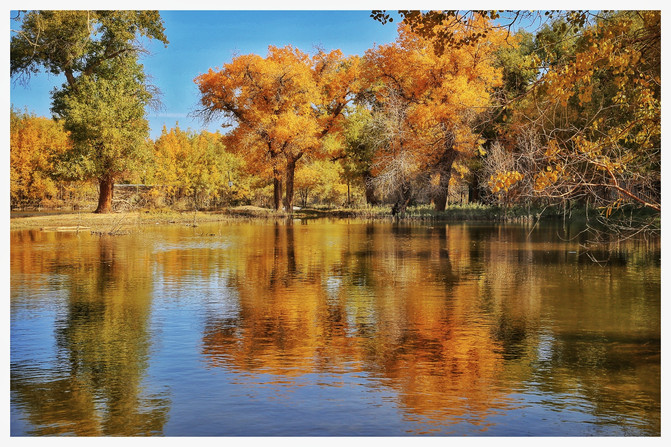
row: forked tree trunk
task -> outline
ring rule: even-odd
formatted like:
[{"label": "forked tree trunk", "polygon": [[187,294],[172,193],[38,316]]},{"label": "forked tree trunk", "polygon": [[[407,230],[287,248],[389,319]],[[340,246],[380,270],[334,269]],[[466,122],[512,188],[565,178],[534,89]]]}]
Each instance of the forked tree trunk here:
[{"label": "forked tree trunk", "polygon": [[114,181],[113,177],[109,174],[99,178],[99,197],[98,206],[94,213],[98,213],[102,214],[111,212],[112,208],[112,204]]},{"label": "forked tree trunk", "polygon": [[285,202],[284,200],[285,209],[288,213],[292,213],[293,211],[294,182],[296,164],[303,154],[303,151],[297,154],[299,155],[287,156],[287,161],[285,175]]}]

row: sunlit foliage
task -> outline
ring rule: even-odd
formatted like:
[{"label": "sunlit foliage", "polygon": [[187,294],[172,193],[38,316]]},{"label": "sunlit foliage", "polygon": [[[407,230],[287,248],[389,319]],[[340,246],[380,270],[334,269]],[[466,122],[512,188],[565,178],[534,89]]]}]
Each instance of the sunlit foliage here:
[{"label": "sunlit foliage", "polygon": [[70,158],[74,169],[73,176],[96,179],[101,187],[97,212],[104,213],[111,211],[114,181],[122,174],[128,164],[137,163],[136,153],[141,141],[147,136],[148,126],[144,118],[145,108],[153,98],[153,93],[147,84],[142,67],[136,60],[142,49],[140,38],[154,39],[168,44],[158,11],[32,11],[16,16],[21,28],[14,32],[10,42],[10,74],[26,82],[31,75],[43,70],[55,75],[64,74],[67,83],[52,92],[54,115],[64,120],[66,129],[72,134],[74,152]]},{"label": "sunlit foliage", "polygon": [[227,136],[227,145],[243,155],[257,171],[272,178],[274,183],[274,208],[280,209],[283,185],[286,189],[284,204],[286,210],[291,212],[293,205],[294,173],[297,161],[306,154],[319,157],[322,147],[321,138],[337,128],[345,106],[351,101],[358,69],[358,58],[344,58],[339,49],[328,53],[321,51],[312,57],[296,48],[289,46],[281,48],[270,46],[266,58],[254,54],[239,56],[219,70],[211,70],[195,79],[201,92],[202,113],[207,120],[221,117],[235,127]]},{"label": "sunlit foliage", "polygon": [[241,158],[227,151],[219,133],[184,131],[178,127],[168,130],[164,127],[161,134],[156,140],[153,146],[153,160],[151,164],[150,180],[154,188],[153,195],[158,199],[160,194],[167,205],[175,206],[183,199],[188,200],[193,207],[198,208],[216,203],[236,204],[244,201],[250,193],[249,177],[241,176],[243,162]]},{"label": "sunlit foliage", "polygon": [[[375,96],[374,101],[380,113],[381,140],[374,164],[377,178],[391,178],[384,183],[398,185],[397,203],[402,210],[412,198],[412,182],[419,173],[426,174],[432,171],[441,178],[433,199],[438,210],[444,210],[453,165],[458,158],[471,158],[478,153],[482,141],[474,126],[476,117],[485,112],[491,103],[493,89],[502,83],[501,69],[496,66],[495,56],[497,49],[506,43],[504,34],[496,31],[486,19],[476,17],[461,28],[451,28],[454,35],[466,35],[473,27],[488,33],[488,39],[465,45],[450,47],[440,52],[435,51],[436,41],[415,33],[408,24],[399,25],[399,36],[394,43],[374,48],[366,53],[367,75]],[[440,28],[449,25],[441,22],[433,26]]]},{"label": "sunlit foliage", "polygon": [[30,205],[53,205],[56,198],[58,185],[53,177],[56,159],[70,148],[70,142],[67,133],[61,124],[49,119],[22,112],[17,111],[12,108],[10,112],[10,189],[11,205],[15,207]]}]

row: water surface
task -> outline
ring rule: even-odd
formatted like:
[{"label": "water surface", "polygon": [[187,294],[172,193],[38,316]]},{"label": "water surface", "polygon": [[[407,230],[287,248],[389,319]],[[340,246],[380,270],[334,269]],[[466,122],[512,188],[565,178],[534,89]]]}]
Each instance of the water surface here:
[{"label": "water surface", "polygon": [[452,224],[404,224],[320,220],[288,223],[233,223],[145,228],[124,237],[20,230],[11,232],[11,435],[324,436],[486,435],[503,436],[660,436],[660,243],[629,242],[610,252],[593,252],[594,263],[574,236],[551,224],[537,227]]}]

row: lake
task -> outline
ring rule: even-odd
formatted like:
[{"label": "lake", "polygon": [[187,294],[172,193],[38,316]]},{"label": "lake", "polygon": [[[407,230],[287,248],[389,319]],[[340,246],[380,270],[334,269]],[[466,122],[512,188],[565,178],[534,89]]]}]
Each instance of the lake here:
[{"label": "lake", "polygon": [[661,436],[661,280],[660,241],[627,241],[608,250],[586,252],[578,229],[563,230],[559,224],[520,225],[370,222],[344,219],[277,222],[242,222],[206,224],[193,228],[178,226],[143,227],[127,235],[112,236],[38,231],[10,231],[10,429],[13,436],[69,435],[250,436],[405,436],[427,435],[528,436]]}]

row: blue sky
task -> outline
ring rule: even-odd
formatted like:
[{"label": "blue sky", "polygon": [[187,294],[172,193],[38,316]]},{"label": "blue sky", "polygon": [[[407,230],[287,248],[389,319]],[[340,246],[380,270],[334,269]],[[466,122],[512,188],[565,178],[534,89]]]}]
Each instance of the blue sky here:
[{"label": "blue sky", "polygon": [[[214,123],[207,126],[191,115],[198,105],[199,97],[194,78],[212,68],[220,67],[237,54],[255,53],[264,56],[269,45],[282,46],[291,44],[305,52],[313,52],[317,45],[328,51],[339,47],[345,54],[362,54],[375,44],[384,44],[395,40],[398,20],[385,26],[370,18],[370,9],[386,9],[391,12],[403,8],[436,9],[456,6],[456,2],[449,0],[427,5],[425,0],[398,3],[390,0],[378,2],[346,0],[312,3],[287,0],[281,3],[261,2],[254,0],[244,2],[193,0],[189,3],[166,0],[155,2],[119,0],[113,3],[102,0],[95,6],[110,9],[169,9],[161,11],[170,44],[166,47],[156,41],[149,45],[150,54],[141,59],[150,80],[161,92],[162,111],[148,111],[152,139],[159,135],[163,126],[171,128],[178,122],[181,128],[218,130],[220,126]],[[64,78],[41,73],[31,77],[28,87],[9,81],[9,98],[13,106],[43,116],[50,116],[50,91],[64,82]],[[526,9],[535,7],[527,1],[515,4],[474,0],[471,6],[480,9],[514,8]],[[30,5],[40,9],[85,9],[89,4],[68,1],[47,2],[43,5]],[[560,5],[544,5],[544,7],[573,9],[585,6],[572,0],[567,0]],[[636,7],[658,9],[658,2],[643,0]],[[187,6],[198,10],[174,10]],[[612,3],[622,3],[618,0],[610,0],[610,8],[615,7]],[[12,5],[14,9],[24,9],[25,5]],[[15,23],[9,20],[10,34]],[[280,7],[289,10],[271,10]],[[323,10],[306,10],[311,8],[320,8]]]},{"label": "blue sky", "polygon": [[[346,55],[363,53],[375,44],[383,44],[393,41],[396,36],[396,23],[383,25],[370,18],[370,10],[343,11],[179,11],[160,11],[170,43],[166,48],[161,42],[153,42],[148,46],[150,53],[141,59],[151,83],[161,90],[162,111],[148,111],[152,139],[159,135],[164,124],[168,129],[178,123],[181,128],[218,130],[220,124],[212,124],[205,127],[202,122],[189,116],[198,105],[199,96],[193,79],[210,68],[217,68],[228,62],[237,54],[255,53],[265,56],[269,45],[282,46],[290,44],[310,54],[318,46],[326,50],[341,49]],[[64,82],[64,78],[42,73],[32,76],[27,87],[11,81],[10,88],[10,101],[14,107],[27,110],[41,116],[50,116],[50,91]]]}]

